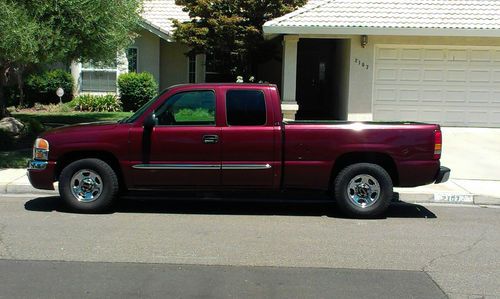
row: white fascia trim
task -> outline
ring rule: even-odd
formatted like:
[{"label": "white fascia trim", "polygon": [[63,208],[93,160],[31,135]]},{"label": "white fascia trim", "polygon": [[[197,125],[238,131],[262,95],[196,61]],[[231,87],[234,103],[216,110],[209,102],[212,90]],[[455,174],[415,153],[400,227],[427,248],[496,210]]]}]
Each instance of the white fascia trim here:
[{"label": "white fascia trim", "polygon": [[140,26],[146,30],[152,33],[162,39],[168,42],[172,42],[174,41],[170,35],[170,34],[164,31],[160,28],[156,26],[145,20],[143,20],[140,22]]},{"label": "white fascia trim", "polygon": [[300,34],[304,35],[308,34],[329,35],[368,35],[391,36],[445,36],[468,37],[500,37],[500,29],[464,29],[442,28],[394,28],[372,27],[341,27],[297,26],[263,26],[264,36],[270,36],[280,34]]}]

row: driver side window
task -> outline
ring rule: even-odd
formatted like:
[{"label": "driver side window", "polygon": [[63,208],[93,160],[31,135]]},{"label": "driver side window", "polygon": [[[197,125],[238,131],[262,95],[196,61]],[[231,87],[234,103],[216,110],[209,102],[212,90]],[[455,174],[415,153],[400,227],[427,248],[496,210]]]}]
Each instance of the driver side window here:
[{"label": "driver side window", "polygon": [[158,125],[167,126],[198,126],[215,125],[215,95],[213,91],[189,91],[178,93],[172,96],[157,110],[156,115],[158,119]]}]

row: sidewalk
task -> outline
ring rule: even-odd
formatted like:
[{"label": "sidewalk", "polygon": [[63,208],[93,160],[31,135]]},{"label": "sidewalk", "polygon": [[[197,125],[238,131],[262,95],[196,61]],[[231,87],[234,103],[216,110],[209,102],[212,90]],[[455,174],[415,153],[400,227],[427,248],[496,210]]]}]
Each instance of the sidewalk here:
[{"label": "sidewalk", "polygon": [[[453,179],[443,184],[436,184],[413,188],[395,188],[395,192],[399,192],[399,200],[410,203],[431,203],[435,202],[439,203],[462,204],[491,205],[500,205],[500,181],[480,180]],[[2,169],[0,172],[0,195],[5,194],[42,194],[53,195],[58,194],[57,191],[51,191],[34,189],[30,184],[25,169]]]}]

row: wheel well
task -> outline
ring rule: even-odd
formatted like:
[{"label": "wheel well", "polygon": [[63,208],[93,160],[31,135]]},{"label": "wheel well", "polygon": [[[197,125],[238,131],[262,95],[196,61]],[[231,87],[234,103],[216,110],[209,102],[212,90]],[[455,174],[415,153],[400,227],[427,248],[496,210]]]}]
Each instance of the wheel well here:
[{"label": "wheel well", "polygon": [[57,161],[55,172],[55,176],[56,180],[59,180],[59,177],[62,171],[66,166],[75,161],[83,159],[92,158],[99,159],[107,163],[115,171],[118,178],[120,184],[120,188],[123,188],[125,186],[124,181],[123,174],[118,160],[113,154],[108,152],[94,151],[80,151],[68,153],[60,157]]},{"label": "wheel well", "polygon": [[386,170],[390,176],[395,186],[399,185],[399,177],[395,162],[388,154],[373,152],[356,152],[352,153],[347,153],[342,155],[337,158],[334,164],[332,171],[330,186],[333,186],[333,181],[339,172],[346,167],[353,164],[360,163],[371,163],[376,164],[380,166]]}]

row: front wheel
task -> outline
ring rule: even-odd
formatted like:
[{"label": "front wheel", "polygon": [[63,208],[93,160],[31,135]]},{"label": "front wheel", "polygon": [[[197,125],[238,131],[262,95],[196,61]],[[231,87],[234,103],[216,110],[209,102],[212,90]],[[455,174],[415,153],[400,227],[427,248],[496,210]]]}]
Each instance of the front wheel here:
[{"label": "front wheel", "polygon": [[359,163],[348,166],[341,171],[337,176],[334,183],[334,194],[338,207],[346,214],[352,217],[361,218],[373,218],[378,216],[385,212],[391,202],[393,194],[393,184],[390,176],[385,169],[378,165],[369,163]]},{"label": "front wheel", "polygon": [[111,206],[117,196],[119,188],[118,179],[114,170],[105,162],[101,160],[89,158],[75,161],[66,166],[61,172],[59,180],[59,193],[66,204],[73,209],[82,212],[93,212],[97,213],[107,211]]}]

